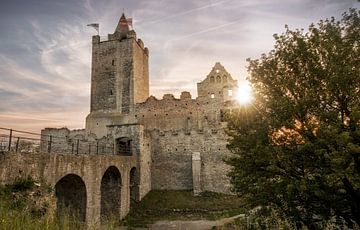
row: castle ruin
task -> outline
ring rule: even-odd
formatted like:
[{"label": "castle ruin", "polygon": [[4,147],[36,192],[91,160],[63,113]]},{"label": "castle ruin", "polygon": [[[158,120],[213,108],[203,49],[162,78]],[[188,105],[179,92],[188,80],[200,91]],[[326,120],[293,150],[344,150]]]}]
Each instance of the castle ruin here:
[{"label": "castle ruin", "polygon": [[[86,117],[86,128],[81,130],[75,130],[48,128],[41,131],[45,139],[53,136],[64,138],[56,140],[43,139],[41,149],[46,152],[50,140],[52,152],[64,153],[94,153],[124,156],[136,156],[138,173],[138,185],[140,200],[150,189],[165,190],[194,190],[195,194],[205,191],[228,193],[230,189],[230,184],[226,174],[229,167],[222,161],[231,153],[226,149],[227,138],[225,131],[224,113],[235,106],[235,95],[237,91],[237,83],[220,63],[216,63],[205,79],[197,84],[197,98],[193,99],[189,92],[182,92],[180,98],[176,98],[171,94],[165,94],[162,99],[158,99],[153,96],[149,96],[149,50],[144,45],[143,41],[137,38],[135,31],[130,29],[123,13],[113,34],[109,34],[107,41],[100,41],[100,35],[92,36],[91,98],[90,114]],[[96,143],[96,145],[79,145],[79,140],[83,142]],[[99,143],[106,143],[101,146]]]}]

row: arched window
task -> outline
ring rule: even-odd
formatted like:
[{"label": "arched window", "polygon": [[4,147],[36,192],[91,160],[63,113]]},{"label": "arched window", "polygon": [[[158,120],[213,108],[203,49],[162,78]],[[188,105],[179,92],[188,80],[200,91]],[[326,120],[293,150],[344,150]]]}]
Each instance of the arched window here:
[{"label": "arched window", "polygon": [[219,83],[221,83],[221,77],[219,76],[216,77],[216,82]]},{"label": "arched window", "polygon": [[223,82],[227,82],[227,76],[225,74],[223,77]]},{"label": "arched window", "polygon": [[214,83],[215,81],[215,80],[214,76],[211,76],[210,79],[210,83]]}]

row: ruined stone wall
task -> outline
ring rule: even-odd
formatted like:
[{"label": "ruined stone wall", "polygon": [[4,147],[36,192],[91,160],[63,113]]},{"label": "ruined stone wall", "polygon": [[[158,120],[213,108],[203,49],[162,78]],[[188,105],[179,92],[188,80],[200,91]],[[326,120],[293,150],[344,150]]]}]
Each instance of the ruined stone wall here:
[{"label": "ruined stone wall", "polygon": [[200,132],[205,128],[217,128],[220,122],[221,108],[222,104],[218,103],[213,103],[206,101],[199,101],[191,98],[181,99],[176,99],[172,94],[166,94],[161,101],[152,96],[144,103],[138,104],[136,109],[135,116],[139,122],[139,123],[144,124],[147,130],[157,129],[161,131],[170,130],[174,132],[181,130],[197,130]]},{"label": "ruined stone wall", "polygon": [[85,136],[85,129],[77,130],[70,130],[66,128],[46,128],[41,131],[41,152],[54,153],[60,153],[83,154],[105,154],[110,155],[114,154],[113,142],[107,138],[103,138],[97,141],[94,135]]},{"label": "ruined stone wall", "polygon": [[224,132],[214,134],[211,130],[206,129],[201,133],[194,130],[188,132],[180,131],[176,133],[169,131],[162,131],[154,130],[151,132],[152,140],[152,159],[151,176],[153,189],[193,189],[192,160],[192,154],[199,151],[201,159],[201,170],[200,183],[202,191],[229,192],[229,181],[226,174],[229,168],[222,160],[230,155],[226,147],[226,143]]},{"label": "ruined stone wall", "polygon": [[202,191],[229,192],[229,180],[226,175],[229,168],[223,161],[223,158],[229,156],[229,152],[226,148],[226,136],[224,130],[226,126],[221,117],[221,110],[227,109],[223,103],[216,101],[196,100],[191,98],[188,93],[183,93],[180,100],[171,95],[165,95],[161,101],[151,96],[146,102],[137,105],[136,114],[139,123],[143,124],[145,128],[151,135],[151,150],[152,156],[151,173],[152,189],[193,189],[192,161],[192,154],[199,151],[201,159],[201,169],[200,182]]}]

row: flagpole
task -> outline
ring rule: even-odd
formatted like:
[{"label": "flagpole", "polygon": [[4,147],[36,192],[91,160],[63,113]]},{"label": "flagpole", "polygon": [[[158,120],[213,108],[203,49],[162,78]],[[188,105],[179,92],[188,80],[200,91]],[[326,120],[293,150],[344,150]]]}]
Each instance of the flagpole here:
[{"label": "flagpole", "polygon": [[86,25],[89,26],[93,28],[97,31],[97,35],[99,36],[99,24],[97,23],[94,23]]}]

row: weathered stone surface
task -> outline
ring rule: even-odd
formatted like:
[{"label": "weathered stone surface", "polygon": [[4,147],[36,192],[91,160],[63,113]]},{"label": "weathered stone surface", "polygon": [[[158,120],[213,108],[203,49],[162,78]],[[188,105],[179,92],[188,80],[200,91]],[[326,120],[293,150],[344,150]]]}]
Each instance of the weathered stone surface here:
[{"label": "weathered stone surface", "polygon": [[193,185],[193,191],[195,195],[199,195],[199,194],[201,191],[201,156],[199,152],[193,152],[192,157],[192,167]]},{"label": "weathered stone surface", "polygon": [[[3,184],[12,182],[18,177],[26,175],[30,175],[34,178],[42,181],[49,185],[56,190],[58,200],[64,197],[70,200],[72,196],[64,193],[73,193],[75,198],[79,200],[77,207],[82,207],[81,202],[82,200],[86,201],[86,210],[82,210],[89,225],[98,225],[100,220],[101,201],[101,197],[108,198],[107,193],[116,194],[121,200],[117,203],[120,204],[118,215],[121,218],[125,217],[130,208],[130,171],[138,165],[136,156],[118,156],[96,155],[87,155],[83,154],[79,155],[69,154],[52,154],[42,153],[38,154],[30,153],[14,153],[10,152],[0,154],[0,182]],[[109,175],[105,173],[110,169],[116,169],[119,173],[120,187],[114,189],[114,182],[109,183]],[[85,186],[85,190],[81,193],[82,190],[77,190],[73,186],[80,183],[71,180],[71,176],[80,178]],[[105,193],[101,193],[102,184],[106,187],[112,187],[111,191],[105,189]],[[76,190],[69,190],[70,183],[74,183],[70,187]],[[62,183],[65,177],[65,183]],[[141,187],[141,180],[139,184]]]}]

